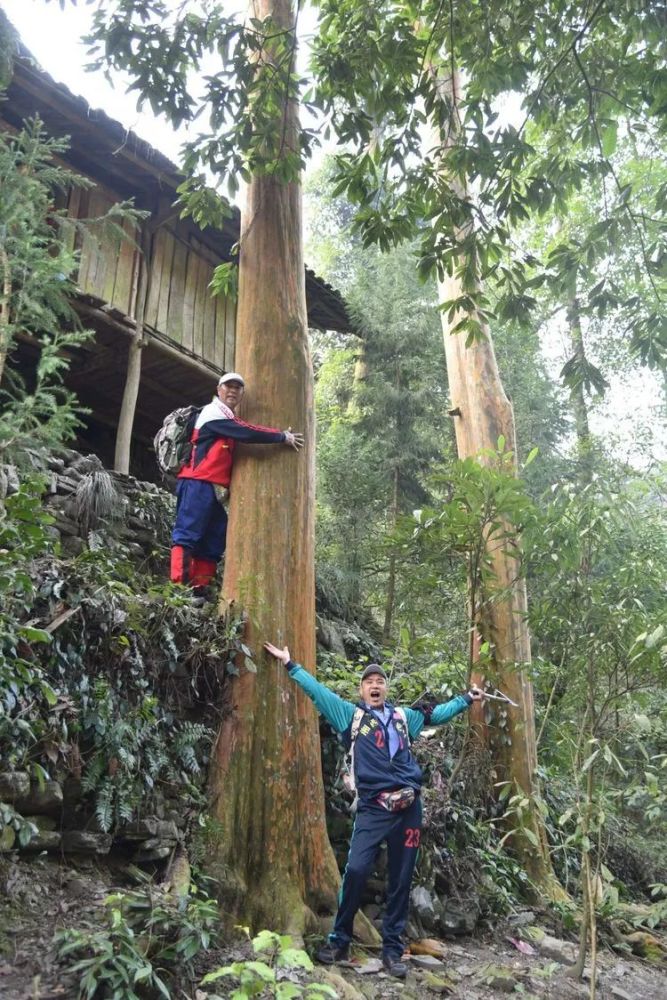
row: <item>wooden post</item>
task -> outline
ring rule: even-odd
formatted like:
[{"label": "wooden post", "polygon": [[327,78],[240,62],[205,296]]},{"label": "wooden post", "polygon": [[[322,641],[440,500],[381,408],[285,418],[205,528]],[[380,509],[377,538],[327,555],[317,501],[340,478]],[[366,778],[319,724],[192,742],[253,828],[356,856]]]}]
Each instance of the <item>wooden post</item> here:
[{"label": "wooden post", "polygon": [[126,377],[118,424],[115,447],[114,471],[129,475],[132,433],[141,376],[142,353],[146,342],[144,327],[145,310],[150,289],[153,241],[156,227],[150,219],[143,228],[140,244],[140,251],[137,256],[138,280],[135,332],[129,343]]}]

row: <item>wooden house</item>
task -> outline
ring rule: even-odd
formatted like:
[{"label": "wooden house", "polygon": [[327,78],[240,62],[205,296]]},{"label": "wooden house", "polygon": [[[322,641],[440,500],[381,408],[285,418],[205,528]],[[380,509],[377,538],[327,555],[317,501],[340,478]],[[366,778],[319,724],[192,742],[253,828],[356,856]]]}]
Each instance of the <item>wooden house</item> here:
[{"label": "wooden house", "polygon": [[[90,191],[72,190],[66,208],[73,218],[100,217],[113,203],[132,198],[136,207],[150,213],[132,242],[82,240],[76,306],[85,326],[93,329],[96,337],[73,355],[66,382],[90,412],[79,443],[95,451],[110,466],[116,450],[116,468],[145,476],[156,474],[150,443],[166,412],[189,402],[205,402],[213,393],[219,374],[234,368],[235,344],[235,302],[211,296],[208,286],[216,264],[231,259],[231,250],[239,236],[239,214],[236,209],[222,230],[201,229],[190,220],[181,220],[174,204],[181,177],[178,168],[157,150],[43,72],[25,51],[16,61],[6,101],[0,104],[0,127],[19,128],[24,120],[39,114],[49,135],[71,137],[67,164],[96,183]],[[349,333],[353,331],[341,294],[306,268],[306,291],[309,323],[311,327]],[[128,356],[141,312],[145,344],[141,352],[139,389],[132,424],[131,454],[124,470],[118,463],[117,432],[122,401],[128,379]],[[19,363],[29,364],[30,343],[19,345]]]}]

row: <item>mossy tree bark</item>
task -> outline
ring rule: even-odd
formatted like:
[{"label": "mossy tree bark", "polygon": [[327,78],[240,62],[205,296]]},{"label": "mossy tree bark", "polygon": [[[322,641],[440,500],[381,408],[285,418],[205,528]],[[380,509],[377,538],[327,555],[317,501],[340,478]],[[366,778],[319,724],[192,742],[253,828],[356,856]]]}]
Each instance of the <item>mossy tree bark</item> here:
[{"label": "mossy tree bark", "polygon": [[[254,422],[303,431],[306,445],[301,453],[274,446],[237,449],[233,476],[228,541],[221,607],[241,609],[247,614],[246,643],[253,649],[258,673],[249,673],[242,663],[230,684],[229,699],[210,768],[214,834],[209,853],[209,868],[223,883],[223,906],[255,928],[266,926],[298,934],[315,926],[314,914],[335,911],[339,874],[326,831],[318,724],[315,710],[280,666],[262,653],[263,640],[289,645],[294,656],[310,669],[315,664],[314,487],[315,436],[312,368],[308,349],[300,185],[265,174],[251,177],[242,214],[236,364],[247,384],[243,415]],[[250,16],[261,19],[271,14],[275,30],[294,31],[295,13],[291,0],[254,0]],[[284,101],[285,148],[294,147],[297,119],[296,102]]]},{"label": "mossy tree bark", "polygon": [[[527,600],[525,580],[519,575],[516,557],[507,541],[486,548],[494,570],[494,596],[485,594],[471,625],[489,643],[494,681],[519,707],[507,707],[506,727],[490,735],[498,781],[510,781],[518,800],[529,801],[521,812],[521,820],[512,839],[515,852],[538,891],[550,898],[561,898],[565,895],[553,872],[543,819],[539,809],[539,792],[536,774],[537,758],[532,685],[527,670],[531,661],[530,638],[526,622]],[[442,321],[448,378],[459,458],[475,457],[482,461],[494,460],[479,456],[486,449],[495,452],[501,436],[516,457],[516,440],[513,410],[501,381],[489,326],[479,317],[483,335],[466,347],[466,333],[450,333],[462,317],[456,314],[450,321],[447,311],[442,311]],[[438,128],[434,128],[430,138],[434,149],[438,149],[441,169],[447,170],[447,153],[458,134],[460,125],[458,111],[461,93],[458,75],[449,68],[432,66],[442,96],[451,110],[451,125],[444,141]],[[439,300],[445,302],[459,298],[463,291],[459,278],[455,273],[439,282]],[[468,197],[465,180],[453,178],[452,182],[461,198]],[[473,711],[471,720],[479,726],[481,720]],[[473,642],[474,657],[478,655],[479,643]],[[467,234],[464,229],[459,235],[462,242]]]}]

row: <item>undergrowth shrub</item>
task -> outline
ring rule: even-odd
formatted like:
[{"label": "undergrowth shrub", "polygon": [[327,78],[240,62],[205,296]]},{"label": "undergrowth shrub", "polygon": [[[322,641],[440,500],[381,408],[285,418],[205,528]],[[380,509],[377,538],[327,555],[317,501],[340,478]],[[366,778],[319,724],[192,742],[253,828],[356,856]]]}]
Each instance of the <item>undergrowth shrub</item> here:
[{"label": "undergrowth shrub", "polygon": [[219,928],[218,904],[193,884],[188,896],[172,898],[166,888],[147,882],[136,890],[111,894],[105,901],[105,926],[96,930],[67,929],[56,936],[58,956],[78,978],[78,996],[87,1000],[108,1000],[127,1000],[163,996],[168,1000],[181,994],[181,989],[194,986],[195,977],[194,963],[197,957],[209,949]]},{"label": "undergrowth shrub", "polygon": [[52,519],[41,510],[42,481],[27,479],[18,492],[4,501],[0,536],[0,769],[29,770],[37,781],[75,779],[103,831],[111,831],[152,806],[155,797],[165,794],[181,800],[185,810],[201,810],[209,750],[219,720],[216,708],[226,673],[237,669],[233,661],[241,646],[239,623],[220,621],[214,611],[194,613],[182,590],[137,567],[123,545],[86,551],[74,560],[63,560],[48,531]]}]

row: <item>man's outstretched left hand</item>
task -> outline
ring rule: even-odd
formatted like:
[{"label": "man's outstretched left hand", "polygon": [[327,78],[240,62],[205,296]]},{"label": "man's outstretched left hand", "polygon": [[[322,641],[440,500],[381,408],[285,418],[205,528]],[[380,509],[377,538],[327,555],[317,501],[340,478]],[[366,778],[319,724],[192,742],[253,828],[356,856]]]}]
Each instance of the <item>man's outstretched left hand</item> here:
[{"label": "man's outstretched left hand", "polygon": [[282,649],[268,642],[264,642],[264,649],[271,655],[281,662],[282,662],[285,667],[289,663],[291,658],[288,647],[285,645]]},{"label": "man's outstretched left hand", "polygon": [[483,690],[478,687],[474,685],[470,688],[468,693],[473,702],[483,702],[485,698],[485,694]]}]

